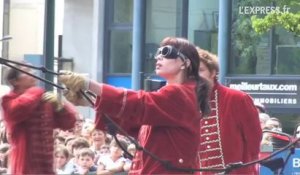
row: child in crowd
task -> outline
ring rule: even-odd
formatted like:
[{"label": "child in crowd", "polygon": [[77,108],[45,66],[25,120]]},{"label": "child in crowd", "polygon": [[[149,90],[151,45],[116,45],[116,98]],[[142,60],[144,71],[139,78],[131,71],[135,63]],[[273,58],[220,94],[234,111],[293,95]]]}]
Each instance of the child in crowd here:
[{"label": "child in crowd", "polygon": [[108,143],[110,142],[110,141],[107,136],[106,132],[101,130],[93,129],[93,131],[91,133],[91,145],[90,149],[95,153],[95,162],[96,164],[98,160],[101,155],[102,147],[103,146],[109,147]]},{"label": "child in crowd", "polygon": [[78,172],[78,156],[80,152],[81,149],[85,148],[89,148],[90,146],[88,142],[85,138],[79,137],[72,141],[72,154],[74,157],[70,159],[66,166],[66,171],[70,174],[77,172]]},{"label": "child in crowd", "polygon": [[[123,155],[123,151],[122,150],[115,140],[112,140],[111,144],[110,145],[110,152],[108,155],[104,155],[99,158],[98,162],[97,173],[98,175],[111,174],[122,172],[124,171],[123,168],[123,167],[125,164],[126,160]],[[127,143],[123,140],[119,140],[120,143],[123,148],[127,149]]]},{"label": "child in crowd", "polygon": [[78,156],[78,173],[81,174],[85,174],[83,175],[90,174],[96,174],[97,168],[94,163],[95,155],[95,154],[91,149],[87,148],[82,148],[79,152],[77,156]]},{"label": "child in crowd", "polygon": [[10,146],[8,143],[2,143],[0,146],[0,174],[3,173],[7,173],[8,163],[9,152]]},{"label": "child in crowd", "polygon": [[[132,163],[132,159],[130,158],[126,158],[126,161],[123,167],[123,169],[126,173],[127,172],[130,170]],[[136,146],[132,143],[130,144],[129,144],[127,148],[127,152],[132,156],[134,156],[136,152]]]},{"label": "child in crowd", "polygon": [[64,144],[68,150],[70,154],[70,157],[73,157],[72,149],[74,148],[72,148],[73,142],[76,138],[76,136],[70,136],[66,138],[65,139],[65,144]]},{"label": "child in crowd", "polygon": [[102,145],[100,149],[100,153],[99,151],[100,155],[100,156],[109,154],[110,152],[110,146],[108,145]]},{"label": "child in crowd", "polygon": [[59,145],[58,145],[55,150],[54,153],[54,166],[57,174],[65,174],[69,172],[65,172],[66,168],[66,166],[70,157],[70,156],[69,152],[65,146]]},{"label": "child in crowd", "polygon": [[65,137],[64,137],[57,135],[56,137],[55,135],[54,142],[54,146],[62,146],[60,145],[64,146],[65,144]]},{"label": "child in crowd", "polygon": [[93,121],[91,120],[86,119],[82,126],[81,134],[81,138],[82,137],[88,140],[89,143],[91,143],[91,137],[92,131],[93,131],[95,127]]}]

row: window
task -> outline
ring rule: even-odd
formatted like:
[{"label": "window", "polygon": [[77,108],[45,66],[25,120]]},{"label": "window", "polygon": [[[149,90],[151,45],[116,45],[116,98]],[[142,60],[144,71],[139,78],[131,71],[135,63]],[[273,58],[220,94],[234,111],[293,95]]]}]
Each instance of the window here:
[{"label": "window", "polygon": [[168,36],[183,36],[183,28],[187,26],[182,26],[183,20],[183,3],[188,2],[184,0],[147,0],[146,5],[146,32],[145,55],[145,73],[153,73],[155,65],[154,55],[162,39]]},{"label": "window", "polygon": [[105,58],[105,66],[107,74],[127,74],[131,73],[132,47],[132,31],[133,9],[133,0],[109,0],[106,1],[107,9],[106,27],[106,44],[107,42],[106,48],[104,52]]},{"label": "window", "polygon": [[131,72],[132,62],[132,32],[130,31],[118,30],[115,30],[111,31],[110,53],[109,66],[109,72],[112,73],[129,73]]},{"label": "window", "polygon": [[133,17],[133,0],[113,0],[114,7],[113,14],[113,23],[119,24],[122,23],[128,24],[132,23]]},{"label": "window", "polygon": [[204,49],[216,54],[218,45],[217,42],[218,32],[217,34],[218,26],[218,16],[219,0],[202,1],[196,0],[190,0],[189,3],[189,10],[188,35],[188,39],[198,46]]},{"label": "window", "polygon": [[274,38],[274,43],[275,47],[273,51],[275,54],[273,69],[274,69],[274,74],[296,75],[300,75],[300,68],[299,70],[300,64],[300,38],[294,35],[279,27],[275,27]]}]

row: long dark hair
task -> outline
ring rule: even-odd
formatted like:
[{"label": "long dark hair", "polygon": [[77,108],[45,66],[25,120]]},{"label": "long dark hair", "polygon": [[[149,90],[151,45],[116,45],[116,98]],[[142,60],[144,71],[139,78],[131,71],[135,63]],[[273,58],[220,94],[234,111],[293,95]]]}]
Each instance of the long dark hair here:
[{"label": "long dark hair", "polygon": [[188,69],[187,75],[192,79],[193,79],[197,82],[196,91],[199,107],[203,115],[203,116],[207,116],[210,112],[210,108],[208,100],[209,100],[210,88],[209,83],[204,78],[200,77],[198,72],[200,63],[200,60],[199,55],[196,49],[196,46],[188,41],[188,40],[184,38],[167,37],[161,42],[161,46],[170,45],[174,47],[183,54],[191,61],[191,65]]}]

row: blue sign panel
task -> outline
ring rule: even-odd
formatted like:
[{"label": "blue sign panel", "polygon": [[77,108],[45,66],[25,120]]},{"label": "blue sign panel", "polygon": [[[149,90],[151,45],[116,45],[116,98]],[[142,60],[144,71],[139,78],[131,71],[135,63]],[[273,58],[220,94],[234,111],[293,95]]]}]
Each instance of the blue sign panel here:
[{"label": "blue sign panel", "polygon": [[[272,159],[281,157],[286,162],[285,166],[281,167],[279,167],[279,169],[274,172],[272,171],[268,168],[264,166],[261,166],[260,169],[260,174],[263,175],[268,175],[279,174],[283,167],[283,173],[281,174],[288,175],[300,175],[300,149],[296,147],[295,152],[294,154],[293,154],[287,159],[290,150],[285,151],[275,156]],[[276,166],[275,164],[274,166]]]}]

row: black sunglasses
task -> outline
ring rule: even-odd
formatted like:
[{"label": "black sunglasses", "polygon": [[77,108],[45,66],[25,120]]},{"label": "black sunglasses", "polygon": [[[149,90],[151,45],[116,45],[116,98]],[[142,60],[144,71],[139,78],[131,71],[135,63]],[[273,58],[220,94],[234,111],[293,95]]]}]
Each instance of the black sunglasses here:
[{"label": "black sunglasses", "polygon": [[175,58],[179,57],[184,61],[185,61],[187,57],[179,51],[174,47],[169,45],[164,46],[159,48],[158,49],[156,53],[155,58],[156,60],[160,55],[164,57],[164,58],[171,59],[177,59]]}]

